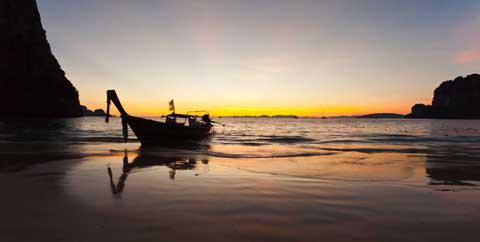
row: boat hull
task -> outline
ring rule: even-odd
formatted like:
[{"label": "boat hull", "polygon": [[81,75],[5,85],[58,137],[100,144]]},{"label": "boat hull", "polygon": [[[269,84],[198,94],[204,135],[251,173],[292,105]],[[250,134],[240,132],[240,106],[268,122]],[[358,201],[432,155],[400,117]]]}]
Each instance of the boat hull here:
[{"label": "boat hull", "polygon": [[127,116],[127,123],[142,144],[142,145],[155,144],[163,144],[183,142],[187,142],[193,140],[200,140],[206,138],[211,135],[212,125],[205,125],[197,127],[193,127],[182,125],[168,124],[148,119],[141,118],[133,116]]}]

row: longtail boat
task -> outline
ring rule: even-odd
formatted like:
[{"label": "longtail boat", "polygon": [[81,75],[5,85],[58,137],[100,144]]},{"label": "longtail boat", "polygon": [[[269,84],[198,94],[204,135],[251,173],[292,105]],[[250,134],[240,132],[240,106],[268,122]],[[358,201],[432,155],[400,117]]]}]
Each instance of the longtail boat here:
[{"label": "longtail boat", "polygon": [[[127,142],[128,138],[128,127],[130,127],[142,145],[155,144],[165,144],[182,142],[187,141],[203,139],[211,135],[212,131],[213,123],[218,123],[210,119],[209,113],[207,113],[201,116],[197,115],[181,114],[175,113],[173,101],[170,101],[170,110],[174,112],[164,117],[166,122],[162,122],[133,116],[128,114],[123,107],[115,91],[116,90],[107,90],[107,110],[105,120],[108,124],[110,116],[110,104],[113,103],[119,112],[122,122],[124,140]],[[177,122],[177,118],[185,120],[183,122]]]}]

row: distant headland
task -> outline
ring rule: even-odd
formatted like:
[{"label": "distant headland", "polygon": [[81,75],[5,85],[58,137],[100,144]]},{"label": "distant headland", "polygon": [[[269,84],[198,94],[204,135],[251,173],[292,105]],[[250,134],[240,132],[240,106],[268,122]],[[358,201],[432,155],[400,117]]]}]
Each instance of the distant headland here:
[{"label": "distant headland", "polygon": [[373,113],[371,114],[364,115],[358,116],[355,117],[359,118],[363,118],[380,119],[392,119],[405,118],[405,115],[393,113]]},{"label": "distant headland", "polygon": [[410,118],[446,119],[480,119],[480,74],[472,74],[465,77],[457,77],[456,79],[443,82],[440,86],[435,89],[433,99],[431,105],[419,104],[415,104],[412,108],[411,113],[405,117]]},{"label": "distant headland", "polygon": [[299,118],[299,116],[293,115],[236,115],[232,116],[220,116],[220,118],[224,117],[237,118]]},{"label": "distant headland", "polygon": [[359,115],[355,115],[347,116],[349,115],[339,116],[321,117],[311,116],[307,116],[285,115],[260,115],[252,116],[254,115],[234,116],[219,116],[219,118],[273,118],[295,118],[293,119],[300,118],[350,118],[348,119],[357,118],[363,118],[368,119],[366,118],[377,119],[392,119],[405,118],[405,115],[401,114],[391,113],[371,113],[373,114]]},{"label": "distant headland", "polygon": [[[105,117],[106,115],[105,111],[102,109],[89,110],[86,106],[82,105],[81,104],[81,108],[83,116],[90,117],[88,116],[99,117]],[[112,115],[110,115],[110,117],[115,117]]]}]

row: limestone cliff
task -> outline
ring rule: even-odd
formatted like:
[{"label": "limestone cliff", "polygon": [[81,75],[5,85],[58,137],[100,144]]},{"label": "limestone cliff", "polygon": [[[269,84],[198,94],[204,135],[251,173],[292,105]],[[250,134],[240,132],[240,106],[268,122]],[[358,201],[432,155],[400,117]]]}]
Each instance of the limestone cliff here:
[{"label": "limestone cliff", "polygon": [[82,116],[77,90],[66,77],[58,62],[52,53],[43,28],[37,5],[35,0],[0,0],[0,116],[58,117]]},{"label": "limestone cliff", "polygon": [[439,87],[435,89],[432,105],[417,104],[412,107],[412,113],[406,116],[410,118],[440,118],[463,119],[480,119],[480,74],[473,74],[465,77],[457,77],[456,79],[443,82]]}]

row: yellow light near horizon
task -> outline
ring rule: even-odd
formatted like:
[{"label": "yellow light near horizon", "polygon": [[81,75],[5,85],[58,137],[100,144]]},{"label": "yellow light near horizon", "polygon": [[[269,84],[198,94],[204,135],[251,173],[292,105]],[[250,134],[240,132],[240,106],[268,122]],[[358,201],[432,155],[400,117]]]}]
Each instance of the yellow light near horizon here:
[{"label": "yellow light near horizon", "polygon": [[249,115],[253,116],[264,115],[286,115],[309,116],[328,116],[335,115],[351,113],[350,114],[358,113],[360,110],[354,107],[331,107],[325,108],[303,107],[274,107],[256,108],[234,107],[218,107],[218,108],[211,110],[212,115],[219,116],[238,116]]},{"label": "yellow light near horizon", "polygon": [[[268,116],[277,115],[291,115],[313,117],[345,115],[354,115],[362,113],[362,109],[354,107],[339,107],[317,108],[259,108],[237,107],[217,107],[217,108],[206,110],[213,116],[249,116],[270,115]],[[151,117],[156,117],[170,113],[166,108],[135,108],[131,107],[127,108],[127,112],[132,115]],[[185,113],[192,110],[198,110],[196,109],[190,109],[187,107],[177,109],[177,113]],[[112,114],[118,115],[118,113],[114,107]]]},{"label": "yellow light near horizon", "polygon": [[[320,104],[312,104],[309,106],[287,106],[288,104],[275,104],[248,100],[239,105],[238,103],[224,104],[205,102],[206,103],[188,102],[180,100],[176,103],[177,113],[186,113],[195,110],[206,110],[213,116],[234,116],[285,115],[291,115],[313,117],[351,115],[359,115],[371,113],[392,112],[404,114],[409,113],[409,108],[403,104],[390,103],[382,106],[376,105],[359,105],[355,106],[341,105],[328,106]],[[129,101],[122,102],[123,106],[129,114],[137,116],[150,117],[158,117],[169,113],[167,103],[158,103],[150,101],[145,102],[128,99]],[[101,108],[105,109],[103,102],[91,102],[86,104],[89,109]],[[111,110],[111,114],[118,115],[116,108],[112,106]]]}]

